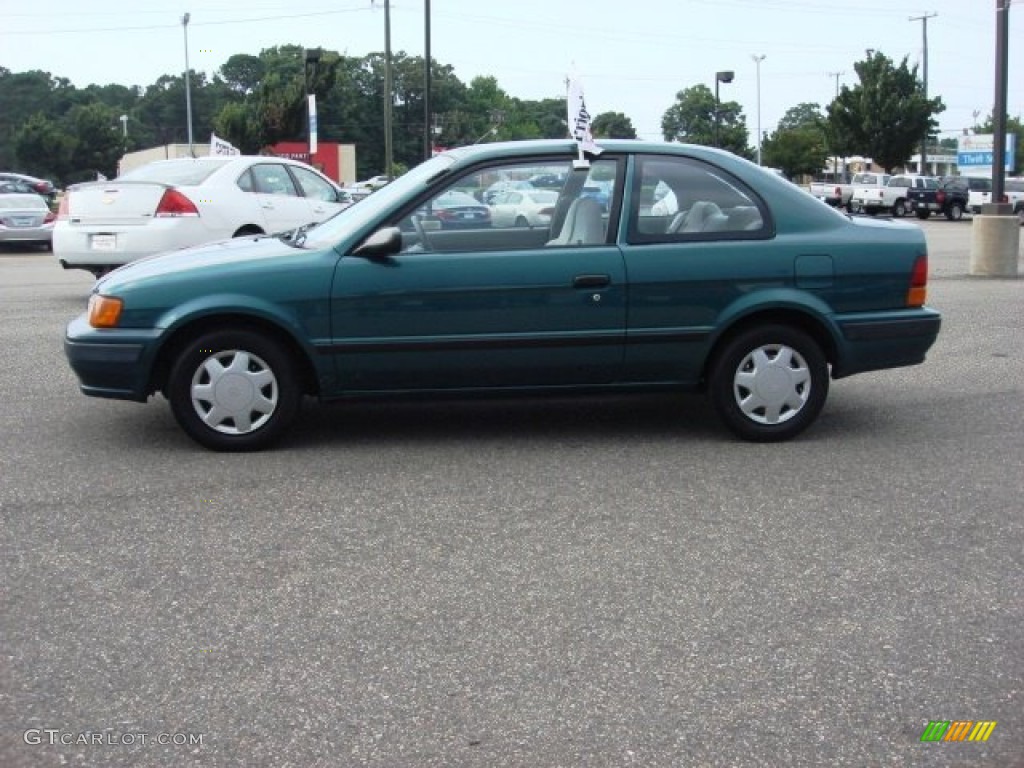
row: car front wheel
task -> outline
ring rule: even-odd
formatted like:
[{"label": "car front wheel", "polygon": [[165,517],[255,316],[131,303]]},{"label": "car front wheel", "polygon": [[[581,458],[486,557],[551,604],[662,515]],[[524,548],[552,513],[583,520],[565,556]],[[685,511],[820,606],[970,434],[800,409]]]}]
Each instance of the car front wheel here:
[{"label": "car front wheel", "polygon": [[710,396],[719,416],[732,431],[742,439],[758,442],[782,441],[794,437],[808,427],[818,416],[826,399],[829,383],[828,364],[819,346],[807,333],[785,325],[769,325],[744,331],[727,343],[712,366],[710,378]]},{"label": "car front wheel", "polygon": [[962,206],[958,203],[953,203],[949,208],[945,215],[948,220],[957,221],[962,219],[964,211]]},{"label": "car front wheel", "polygon": [[167,394],[175,418],[185,432],[204,447],[219,451],[251,451],[266,448],[281,438],[296,416],[301,399],[290,354],[277,342],[247,330],[239,329],[210,332],[190,341],[180,353],[172,369],[168,383]]}]

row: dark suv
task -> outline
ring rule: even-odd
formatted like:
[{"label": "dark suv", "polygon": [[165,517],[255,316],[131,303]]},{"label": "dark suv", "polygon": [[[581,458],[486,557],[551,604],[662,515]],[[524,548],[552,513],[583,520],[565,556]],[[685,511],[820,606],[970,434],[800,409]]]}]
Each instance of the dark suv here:
[{"label": "dark suv", "polygon": [[976,208],[980,209],[981,200],[985,193],[991,193],[991,179],[977,177],[947,177],[942,180],[934,198],[939,210],[950,220],[960,220],[966,211],[972,211]]}]

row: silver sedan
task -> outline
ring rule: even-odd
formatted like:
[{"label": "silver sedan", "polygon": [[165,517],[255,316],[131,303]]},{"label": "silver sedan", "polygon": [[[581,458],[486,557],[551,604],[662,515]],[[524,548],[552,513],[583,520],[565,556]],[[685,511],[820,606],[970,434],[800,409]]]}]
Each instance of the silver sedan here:
[{"label": "silver sedan", "polygon": [[15,194],[0,194],[0,243],[22,243],[35,244],[52,250],[52,238],[55,216],[43,198],[35,194],[13,193]]}]

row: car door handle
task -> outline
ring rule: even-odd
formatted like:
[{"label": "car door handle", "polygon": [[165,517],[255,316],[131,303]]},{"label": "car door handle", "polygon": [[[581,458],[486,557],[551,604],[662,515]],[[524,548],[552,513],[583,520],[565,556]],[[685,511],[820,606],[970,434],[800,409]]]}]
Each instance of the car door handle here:
[{"label": "car door handle", "polygon": [[578,275],[573,280],[573,288],[584,288],[588,289],[608,286],[611,282],[610,276],[605,274],[593,274],[589,275]]}]

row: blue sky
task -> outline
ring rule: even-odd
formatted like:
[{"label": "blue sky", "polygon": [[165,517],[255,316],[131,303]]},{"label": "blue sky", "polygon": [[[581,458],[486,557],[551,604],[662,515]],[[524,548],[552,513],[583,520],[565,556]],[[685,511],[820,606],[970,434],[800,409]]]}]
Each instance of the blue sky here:
[{"label": "blue sky", "polygon": [[[923,23],[909,18],[935,13],[929,20],[929,93],[943,97],[948,109],[938,118],[944,136],[951,136],[991,114],[994,98],[995,0],[937,0],[921,5],[870,0],[843,2],[814,0],[443,0],[431,0],[433,59],[453,66],[458,77],[467,83],[476,75],[493,75],[509,94],[522,98],[564,97],[564,77],[574,64],[583,79],[590,113],[625,112],[643,138],[660,139],[660,118],[680,90],[702,82],[713,90],[715,71],[734,70],[735,82],[720,86],[721,98],[741,103],[753,139],[758,113],[757,67],[751,57],[761,55],[760,119],[762,130],[770,132],[788,108],[802,102],[828,103],[835,94],[837,72],[840,85],[857,83],[853,66],[871,47],[898,61],[921,62]],[[189,57],[192,68],[213,74],[229,56],[283,44],[331,48],[353,56],[384,49],[384,0],[267,0],[186,2],[102,0],[50,0],[41,6],[8,3],[0,33],[0,65],[14,71],[43,69],[83,87],[91,83],[149,84],[162,74],[178,74],[184,69],[183,13],[189,12]],[[421,56],[424,48],[424,0],[392,0],[391,9],[392,48]],[[1016,116],[1024,113],[1024,1],[1015,0],[1010,12],[1010,55],[1009,112]]]}]

